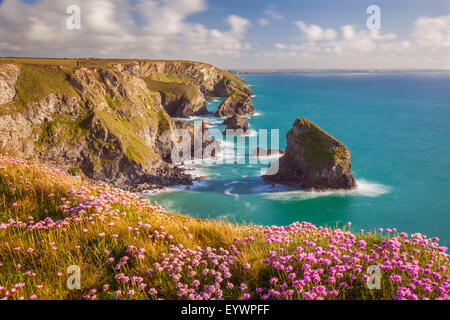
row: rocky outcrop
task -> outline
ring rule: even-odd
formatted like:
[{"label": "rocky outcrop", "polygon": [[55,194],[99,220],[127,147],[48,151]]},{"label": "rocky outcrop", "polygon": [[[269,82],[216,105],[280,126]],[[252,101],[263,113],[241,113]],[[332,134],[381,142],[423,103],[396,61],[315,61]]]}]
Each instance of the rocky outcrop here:
[{"label": "rocky outcrop", "polygon": [[[182,149],[185,145],[190,151],[191,158],[187,160],[190,160],[212,157],[211,156],[216,156],[216,152],[222,151],[222,147],[220,141],[215,141],[210,135],[207,125],[206,121],[204,121],[200,124],[196,124],[188,123],[183,121],[177,120],[175,123],[177,129],[181,129],[187,131],[189,135],[190,139],[190,145],[182,144],[178,144],[178,149]],[[181,141],[178,143],[186,143],[186,141]]]},{"label": "rocky outcrop", "polygon": [[225,125],[227,125],[226,129],[224,133],[226,135],[233,134],[238,134],[236,135],[248,133],[248,130],[249,126],[247,121],[242,116],[235,114],[231,117],[227,118],[224,122]]},{"label": "rocky outcrop", "polygon": [[16,65],[12,64],[4,64],[0,66],[0,105],[8,103],[12,101],[16,93],[15,87],[19,74],[19,69]]},{"label": "rocky outcrop", "polygon": [[164,108],[168,114],[172,117],[181,118],[188,118],[193,116],[204,115],[208,114],[208,111],[206,107],[204,95],[199,91],[192,99],[185,95],[176,96],[167,94],[168,93],[162,93],[162,101]]},{"label": "rocky outcrop", "polygon": [[[66,170],[128,189],[138,190],[182,183],[190,183],[191,176],[171,163],[171,153],[175,145],[180,144],[180,135],[176,129],[183,127],[193,132],[193,125],[173,121],[166,110],[177,101],[184,101],[183,115],[191,115],[201,109],[206,95],[215,94],[215,85],[221,81],[220,70],[214,67],[195,63],[176,69],[177,62],[93,60],[65,60],[63,65],[59,65],[57,60],[45,60],[45,63],[29,64],[22,62],[0,63],[0,86],[1,90],[0,117],[0,152],[27,158],[36,158]],[[200,144],[204,149],[214,141],[208,137],[207,127],[203,126],[201,131],[206,138]],[[169,76],[183,81],[170,83]],[[162,65],[164,70],[163,74],[155,74]],[[210,78],[201,83],[206,72]],[[149,78],[161,78],[156,81]]]},{"label": "rocky outcrop", "polygon": [[197,85],[192,84],[176,83],[152,80],[147,77],[144,79],[148,88],[161,94],[161,103],[166,111],[171,117],[182,118],[186,118],[198,115],[204,115],[208,113],[205,102],[206,100],[204,94]]},{"label": "rocky outcrop", "polygon": [[294,123],[293,128],[286,134],[287,145],[285,155],[269,167],[267,173],[263,178],[269,181],[286,185],[299,189],[308,190],[353,189],[357,187],[355,179],[351,170],[350,155],[349,149],[343,144],[310,121],[303,118],[298,118]]},{"label": "rocky outcrop", "polygon": [[236,114],[245,116],[252,115],[255,113],[254,105],[248,95],[236,89],[231,95],[222,102],[215,114],[215,116],[220,117],[231,117]]},{"label": "rocky outcrop", "polygon": [[191,61],[165,60],[135,60],[116,64],[119,69],[137,76],[154,80],[176,83],[192,84],[198,86],[206,98],[219,97],[225,98],[232,94],[235,90],[239,90],[249,96],[254,95],[247,84],[238,76],[209,64]]},{"label": "rocky outcrop", "polygon": [[250,97],[253,94],[247,84],[239,77],[235,75],[208,64],[188,61],[151,61],[141,60],[126,64],[120,64],[115,66],[120,70],[140,77],[145,80],[150,89],[160,92],[162,96],[162,103],[167,113],[173,117],[185,118],[193,116],[203,115],[208,112],[205,104],[206,100],[215,97],[227,98],[236,91],[241,92]]}]

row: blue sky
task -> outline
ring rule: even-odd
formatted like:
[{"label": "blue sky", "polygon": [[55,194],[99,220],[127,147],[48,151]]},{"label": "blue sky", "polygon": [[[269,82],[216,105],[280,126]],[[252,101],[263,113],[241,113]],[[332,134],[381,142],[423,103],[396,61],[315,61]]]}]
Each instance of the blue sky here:
[{"label": "blue sky", "polygon": [[[318,68],[322,67],[361,68],[450,68],[449,56],[450,38],[450,0],[343,0],[339,1],[311,0],[139,0],[58,0],[0,0],[0,55],[78,56],[185,59],[202,60],[228,68]],[[81,9],[81,30],[66,30],[65,23],[68,17],[65,11],[69,4],[77,4]],[[377,4],[381,11],[381,30],[373,32],[366,28],[366,7]]]},{"label": "blue sky", "polygon": [[210,10],[195,14],[188,18],[189,21],[200,22],[211,28],[226,29],[222,18],[234,13],[255,22],[262,17],[267,17],[264,10],[271,9],[283,15],[283,19],[271,19],[270,26],[262,28],[254,24],[249,30],[249,37],[266,44],[299,38],[298,30],[293,27],[293,21],[301,20],[307,22],[330,28],[337,28],[346,24],[351,24],[361,28],[366,28],[366,9],[369,5],[376,4],[381,7],[382,21],[382,29],[386,32],[394,32],[403,37],[408,35],[415,20],[420,16],[437,16],[450,13],[450,1],[444,0],[389,0],[385,1],[363,0],[346,0],[342,1],[324,0],[286,0],[282,1],[254,0],[214,0],[208,2]]}]

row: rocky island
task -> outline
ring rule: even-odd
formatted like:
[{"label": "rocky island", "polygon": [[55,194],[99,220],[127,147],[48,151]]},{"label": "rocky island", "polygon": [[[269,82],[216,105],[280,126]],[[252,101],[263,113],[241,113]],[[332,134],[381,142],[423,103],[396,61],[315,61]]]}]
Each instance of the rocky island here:
[{"label": "rocky island", "polygon": [[248,122],[241,116],[237,114],[235,114],[231,117],[227,118],[224,122],[225,125],[227,125],[226,129],[224,133],[225,135],[229,134],[226,132],[229,130],[235,130],[234,134],[245,134],[248,132],[249,128]]},{"label": "rocky island", "polygon": [[357,185],[351,169],[350,156],[350,151],[345,145],[310,121],[304,118],[300,118],[294,121],[292,129],[286,134],[287,147],[284,155],[268,169],[267,174],[262,177],[268,181],[286,185],[297,189],[308,190],[316,190],[321,191],[333,189],[354,189]]},{"label": "rocky island", "polygon": [[[228,108],[242,112],[242,100],[250,105],[252,92],[241,78],[209,64],[187,61],[146,60],[58,59],[0,58],[0,147],[2,153],[32,159],[36,159],[70,172],[127,189],[140,190],[176,184],[189,184],[192,177],[183,170],[170,164],[170,154],[175,143],[179,143],[180,139],[175,129],[182,128],[194,131],[191,124],[172,119],[171,117],[187,117],[206,113],[205,101],[214,97],[226,98]],[[239,99],[234,98],[239,91]]]},{"label": "rocky island", "polygon": [[254,106],[249,95],[239,90],[236,90],[222,102],[215,114],[215,116],[220,117],[231,117],[236,114],[243,116],[253,115],[255,112]]}]

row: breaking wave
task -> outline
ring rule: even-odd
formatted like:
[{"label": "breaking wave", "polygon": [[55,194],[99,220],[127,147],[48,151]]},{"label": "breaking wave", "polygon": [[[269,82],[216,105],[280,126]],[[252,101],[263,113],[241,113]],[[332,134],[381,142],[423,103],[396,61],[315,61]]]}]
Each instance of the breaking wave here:
[{"label": "breaking wave", "polygon": [[377,183],[368,181],[364,179],[358,179],[357,182],[358,187],[354,190],[345,190],[325,191],[321,192],[311,191],[304,191],[298,190],[292,191],[270,192],[263,193],[266,198],[276,200],[291,201],[306,200],[320,197],[335,196],[352,196],[377,197],[388,193],[391,191],[391,187]]}]

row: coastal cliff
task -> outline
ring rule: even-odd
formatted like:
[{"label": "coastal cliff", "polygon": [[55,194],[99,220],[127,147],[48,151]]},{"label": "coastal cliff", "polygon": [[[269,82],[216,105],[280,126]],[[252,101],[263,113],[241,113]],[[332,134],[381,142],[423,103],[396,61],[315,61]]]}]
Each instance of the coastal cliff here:
[{"label": "coastal cliff", "polygon": [[345,145],[324,131],[319,127],[310,121],[304,118],[300,118],[295,121],[291,130],[287,133],[286,137],[287,145],[285,153],[276,163],[269,168],[267,174],[263,178],[269,181],[286,185],[293,187],[297,189],[310,190],[349,189],[354,189],[357,185],[351,169],[350,156],[350,151]]},{"label": "coastal cliff", "polygon": [[170,117],[184,117],[206,113],[205,100],[214,97],[226,97],[238,89],[251,94],[250,88],[238,77],[205,63],[178,61],[70,59],[12,59],[2,58],[0,62],[0,147],[2,152],[26,158],[36,158],[68,171],[128,189],[145,189],[181,183],[189,184],[192,177],[170,163],[170,156],[173,146],[181,140],[175,128],[186,128],[192,126],[186,123],[182,125]]}]

